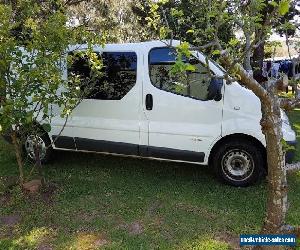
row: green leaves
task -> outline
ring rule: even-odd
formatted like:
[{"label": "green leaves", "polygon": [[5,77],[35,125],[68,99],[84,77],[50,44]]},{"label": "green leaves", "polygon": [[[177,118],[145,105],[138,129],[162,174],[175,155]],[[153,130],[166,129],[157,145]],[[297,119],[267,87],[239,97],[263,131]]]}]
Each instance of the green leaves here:
[{"label": "green leaves", "polygon": [[187,34],[194,34],[195,31],[193,29],[189,29],[186,33]]},{"label": "green leaves", "polygon": [[284,16],[284,15],[288,13],[290,5],[290,0],[281,0],[279,3],[278,10],[280,15]]},{"label": "green leaves", "polygon": [[169,32],[170,32],[167,28],[163,26],[164,27],[160,27],[159,32],[160,39],[166,39]]},{"label": "green leaves", "polygon": [[29,18],[25,21],[25,27],[32,29],[30,30],[36,31],[37,29],[37,25],[38,25],[36,21],[32,18],[31,17]]},{"label": "green leaves", "polygon": [[220,55],[221,54],[220,50],[213,50],[212,53],[212,55]]},{"label": "green leaves", "polygon": [[295,150],[295,147],[288,144],[287,143],[284,139],[281,139],[282,148],[284,152],[290,151],[291,150]]},{"label": "green leaves", "polygon": [[47,123],[42,124],[42,127],[45,132],[49,133],[51,130],[51,125]]},{"label": "green leaves", "polygon": [[[59,111],[63,109],[62,116],[63,120],[71,113],[81,99],[80,90],[80,81],[77,79],[66,79],[66,75],[61,72],[65,70],[67,62],[66,50],[70,44],[76,44],[85,40],[84,43],[88,43],[89,47],[93,47],[95,40],[98,44],[102,44],[102,36],[89,32],[82,27],[70,27],[66,25],[68,19],[66,13],[63,9],[53,9],[53,5],[46,5],[49,1],[42,6],[31,3],[38,2],[34,0],[18,1],[16,9],[12,10],[12,6],[8,4],[0,4],[0,96],[6,98],[1,98],[0,113],[0,134],[4,132],[12,133],[11,128],[18,129],[18,133],[22,135],[29,133],[34,134],[38,133],[36,126],[38,122],[46,132],[51,132],[51,127],[50,122],[53,117],[57,116]],[[99,72],[102,67],[102,61],[98,59],[95,53],[89,53],[92,71]],[[22,141],[25,136],[20,136]]]},{"label": "green leaves", "polygon": [[179,46],[178,45],[176,49],[177,51],[179,56],[183,56],[182,55],[187,57],[188,59],[191,55],[190,46],[188,42],[182,42]]},{"label": "green leaves", "polygon": [[237,46],[240,42],[239,40],[235,38],[231,38],[228,44],[233,47]]},{"label": "green leaves", "polygon": [[26,123],[27,124],[31,124],[33,120],[33,111],[29,111],[26,115],[25,117]]},{"label": "green leaves", "polygon": [[175,8],[172,8],[171,11],[171,15],[176,18],[179,18],[184,16],[184,14],[182,10],[179,10]]},{"label": "green leaves", "polygon": [[272,2],[268,2],[268,4],[274,7],[278,7],[278,3],[275,1],[270,1]]},{"label": "green leaves", "polygon": [[178,46],[176,47],[177,57],[176,55],[176,60],[170,71],[171,75],[176,75],[181,77],[185,76],[183,75],[188,72],[192,72],[196,71],[196,67],[187,61],[188,60],[189,60],[192,55],[191,51],[190,50],[190,46],[188,42],[183,42]]},{"label": "green leaves", "polygon": [[193,65],[189,63],[187,63],[185,69],[187,71],[193,72],[196,71],[196,67]]}]

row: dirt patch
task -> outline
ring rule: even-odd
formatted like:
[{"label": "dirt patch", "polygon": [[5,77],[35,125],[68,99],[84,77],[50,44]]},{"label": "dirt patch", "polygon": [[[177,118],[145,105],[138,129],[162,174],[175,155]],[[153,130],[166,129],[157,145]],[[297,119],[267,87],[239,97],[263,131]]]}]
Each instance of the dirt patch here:
[{"label": "dirt patch", "polygon": [[20,216],[16,214],[11,214],[13,215],[1,216],[0,219],[0,239],[10,238],[13,236],[13,232],[16,226],[20,223],[21,219],[21,217]]},{"label": "dirt patch", "polygon": [[96,240],[95,243],[95,247],[98,247],[96,248],[104,246],[109,244],[109,241],[107,239],[103,238]]},{"label": "dirt patch", "polygon": [[216,240],[225,242],[231,246],[233,250],[237,250],[241,249],[239,243],[240,243],[238,235],[234,235],[230,233],[226,232],[220,232],[222,233],[218,233],[215,237]]},{"label": "dirt patch", "polygon": [[44,187],[40,187],[38,193],[26,191],[24,193],[25,197],[31,202],[41,201],[45,203],[45,204],[52,205],[52,204],[54,201],[54,197],[58,189],[58,187],[56,184],[52,183],[47,183]]},{"label": "dirt patch", "polygon": [[97,249],[104,246],[106,246],[111,243],[110,242],[105,236],[104,234],[101,234],[87,233],[82,232],[78,234],[75,241],[73,242],[72,247],[76,249],[87,250]]},{"label": "dirt patch", "polygon": [[13,229],[12,227],[2,228],[0,226],[0,240],[3,239],[12,238],[13,234]]},{"label": "dirt patch", "polygon": [[153,225],[157,227],[161,227],[164,223],[164,218],[160,216],[157,216],[152,219],[152,223],[149,225]]},{"label": "dirt patch", "polygon": [[119,229],[123,229],[127,230],[130,235],[139,235],[143,233],[144,231],[144,226],[142,222],[140,221],[135,221],[129,224],[122,223],[119,225],[118,226]]},{"label": "dirt patch", "polygon": [[195,214],[200,215],[207,219],[214,219],[218,216],[217,215],[211,212],[204,208],[196,206],[189,204],[179,203],[175,205],[176,209],[183,210],[187,212]]},{"label": "dirt patch", "polygon": [[53,250],[53,247],[49,246],[51,245],[46,244],[42,244],[38,246],[37,249],[38,250]]},{"label": "dirt patch", "polygon": [[152,203],[151,204],[148,209],[147,211],[147,215],[152,217],[153,216],[158,213],[158,210],[163,207],[162,206],[163,202],[160,200],[157,200]]},{"label": "dirt patch", "polygon": [[53,203],[54,197],[54,196],[56,193],[58,189],[58,186],[54,183],[48,183],[45,188],[44,187],[41,191],[41,197],[44,202],[48,204],[49,204]]},{"label": "dirt patch", "polygon": [[9,205],[11,199],[11,195],[7,192],[7,193],[2,194],[4,195],[0,195],[0,207],[4,207],[8,205]]},{"label": "dirt patch", "polygon": [[18,215],[7,215],[9,216],[4,216],[0,217],[0,221],[1,223],[0,225],[4,225],[7,226],[12,227],[18,224],[21,220],[20,216]]},{"label": "dirt patch", "polygon": [[79,212],[76,214],[76,218],[85,222],[93,222],[95,219],[103,217],[104,216],[100,216],[102,215],[96,211],[87,212],[81,211],[83,212]]},{"label": "dirt patch", "polygon": [[297,227],[295,230],[296,235],[299,240],[300,238],[300,227]]},{"label": "dirt patch", "polygon": [[42,184],[40,179],[35,179],[37,180],[32,180],[27,182],[23,184],[23,188],[25,191],[30,193],[31,194],[35,194],[39,192],[41,188],[41,186]]},{"label": "dirt patch", "polygon": [[143,233],[144,231],[144,227],[142,223],[143,222],[137,221],[134,222],[128,225],[127,229],[129,233],[129,234],[134,235],[139,235]]},{"label": "dirt patch", "polygon": [[18,177],[16,176],[3,176],[5,177],[0,177],[0,192],[1,190],[4,191],[8,191],[6,190],[10,189],[18,184]]}]

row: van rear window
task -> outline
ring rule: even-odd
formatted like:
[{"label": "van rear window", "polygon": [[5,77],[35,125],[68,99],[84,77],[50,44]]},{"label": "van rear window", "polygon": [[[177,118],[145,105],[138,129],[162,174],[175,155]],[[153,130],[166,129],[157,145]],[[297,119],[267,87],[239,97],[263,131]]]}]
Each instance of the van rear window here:
[{"label": "van rear window", "polygon": [[98,55],[100,60],[104,63],[100,73],[95,75],[91,68],[87,57],[80,54],[73,55],[72,64],[68,68],[68,76],[76,76],[80,78],[81,84],[81,89],[87,93],[86,99],[115,100],[120,100],[132,89],[136,82],[137,70],[137,55],[133,52],[104,52]]}]

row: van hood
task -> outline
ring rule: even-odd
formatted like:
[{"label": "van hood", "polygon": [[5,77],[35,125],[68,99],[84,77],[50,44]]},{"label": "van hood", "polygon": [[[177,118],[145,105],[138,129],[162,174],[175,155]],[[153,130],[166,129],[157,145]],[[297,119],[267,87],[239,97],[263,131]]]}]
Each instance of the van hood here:
[{"label": "van hood", "polygon": [[[261,107],[261,103],[258,97],[250,90],[242,86],[236,82],[225,86],[224,110],[227,110],[227,112],[232,113],[238,110],[239,112],[239,117],[243,117],[245,119],[250,119],[249,123],[253,122],[259,125],[262,116]],[[281,110],[282,127],[283,137],[284,141],[296,141],[296,135],[290,124],[289,120],[287,116],[283,110]],[[260,129],[260,124],[259,127]]]},{"label": "van hood", "polygon": [[227,85],[225,87],[225,104],[226,108],[232,109],[235,110],[241,110],[240,114],[243,114],[243,116],[249,116],[253,119],[260,120],[262,116],[261,111],[261,103],[258,97],[250,90],[236,82],[231,83],[233,84]]}]

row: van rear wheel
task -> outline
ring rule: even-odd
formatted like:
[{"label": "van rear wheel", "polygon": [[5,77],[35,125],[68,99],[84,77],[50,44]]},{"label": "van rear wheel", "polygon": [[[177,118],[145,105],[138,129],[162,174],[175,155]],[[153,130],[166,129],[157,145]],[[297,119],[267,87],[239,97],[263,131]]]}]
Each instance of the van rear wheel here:
[{"label": "van rear wheel", "polygon": [[53,148],[52,150],[51,142],[47,133],[43,131],[41,131],[38,135],[28,134],[25,139],[24,146],[25,155],[30,161],[35,162],[35,149],[34,151],[35,139],[36,141],[37,139],[41,149],[40,154],[40,159],[43,164],[47,163],[50,159],[52,154]]},{"label": "van rear wheel", "polygon": [[212,163],[216,175],[226,183],[235,186],[240,186],[242,187],[251,185],[258,181],[258,180],[263,173],[264,166],[263,153],[259,150],[261,149],[252,143],[246,140],[236,140],[228,141],[220,146],[213,157]]}]

